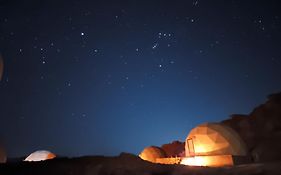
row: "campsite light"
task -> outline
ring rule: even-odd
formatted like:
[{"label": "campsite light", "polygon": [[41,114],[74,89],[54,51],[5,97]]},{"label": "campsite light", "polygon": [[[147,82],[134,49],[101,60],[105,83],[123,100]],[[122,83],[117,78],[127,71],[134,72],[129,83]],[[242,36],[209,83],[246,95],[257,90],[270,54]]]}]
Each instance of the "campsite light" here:
[{"label": "campsite light", "polygon": [[[163,157],[164,153],[158,154],[160,148],[156,150],[146,150],[139,156],[143,159],[154,163],[169,164],[180,164],[194,166],[208,166],[212,167],[229,166],[241,164],[251,161],[247,155],[247,149],[246,145],[240,136],[234,130],[227,126],[223,124],[219,123],[205,123],[198,126],[191,130],[185,141],[185,156],[179,157]],[[152,157],[149,159],[146,157]]]},{"label": "campsite light", "polygon": [[207,156],[197,156],[193,157],[187,157],[183,158],[180,164],[194,166],[208,166],[210,163],[210,161],[209,161]]}]

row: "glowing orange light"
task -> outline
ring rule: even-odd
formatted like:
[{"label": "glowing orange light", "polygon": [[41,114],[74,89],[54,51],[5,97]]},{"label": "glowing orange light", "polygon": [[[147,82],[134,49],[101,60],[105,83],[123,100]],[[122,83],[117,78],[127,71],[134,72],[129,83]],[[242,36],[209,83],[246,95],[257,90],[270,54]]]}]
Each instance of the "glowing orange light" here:
[{"label": "glowing orange light", "polygon": [[234,164],[233,160],[232,155],[216,155],[214,156],[204,156],[186,157],[182,158],[181,162],[180,164],[192,166],[204,166],[215,167],[226,166],[230,166],[234,165]]},{"label": "glowing orange light", "polygon": [[183,158],[180,164],[192,166],[208,166],[209,164],[209,162],[208,157],[200,156],[197,156],[193,157],[189,157]]},{"label": "glowing orange light", "polygon": [[205,146],[203,145],[198,145],[200,144],[196,145],[195,146],[195,152],[198,154],[207,152],[207,150]]}]

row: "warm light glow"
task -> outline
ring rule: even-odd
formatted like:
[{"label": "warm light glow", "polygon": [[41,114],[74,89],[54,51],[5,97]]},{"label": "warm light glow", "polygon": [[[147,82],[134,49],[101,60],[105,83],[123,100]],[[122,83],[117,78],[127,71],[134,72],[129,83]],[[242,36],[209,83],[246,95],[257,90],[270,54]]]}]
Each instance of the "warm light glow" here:
[{"label": "warm light glow", "polygon": [[198,144],[196,145],[195,146],[195,152],[198,154],[207,152],[206,147],[203,145]]},{"label": "warm light glow", "polygon": [[208,157],[198,156],[194,156],[196,157],[189,157],[183,158],[180,164],[194,166],[208,166],[209,164],[209,162]]},{"label": "warm light glow", "polygon": [[181,162],[180,164],[192,166],[203,166],[216,167],[227,166],[231,166],[234,164],[233,161],[232,155],[216,155],[212,156],[204,156],[186,157],[182,158]]}]

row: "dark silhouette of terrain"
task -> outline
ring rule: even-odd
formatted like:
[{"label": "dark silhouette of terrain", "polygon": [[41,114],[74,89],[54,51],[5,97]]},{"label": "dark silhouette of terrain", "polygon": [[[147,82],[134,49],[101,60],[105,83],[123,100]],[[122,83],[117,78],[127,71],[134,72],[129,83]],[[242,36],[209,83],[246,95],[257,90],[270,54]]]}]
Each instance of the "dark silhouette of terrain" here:
[{"label": "dark silhouette of terrain", "polygon": [[[204,167],[196,167],[181,165],[167,165],[155,164],[145,161],[134,155],[126,153],[123,153],[116,157],[93,156],[76,158],[61,158],[40,162],[25,162],[19,161],[9,162],[5,164],[0,164],[0,175],[72,175],[119,175],[123,174],[130,175],[136,174],[137,175],[217,175],[225,174],[230,175],[281,175],[281,93],[277,93],[269,96],[267,101],[253,110],[249,115],[241,115],[237,114],[231,115],[231,118],[221,122],[235,129],[247,145],[250,156],[252,157],[253,163],[238,166],[214,168]],[[169,144],[162,145],[162,149],[166,152],[168,156],[180,156],[185,147],[183,142],[176,141]]]},{"label": "dark silhouette of terrain", "polygon": [[171,143],[162,145],[161,147],[165,152],[167,157],[174,157],[179,156],[177,157],[183,156],[185,155],[185,151],[184,153],[185,147],[185,143],[183,142],[178,141],[174,141]]},{"label": "dark silhouette of terrain", "polygon": [[281,161],[281,93],[277,93],[268,96],[268,100],[263,104],[257,107],[248,115],[242,115],[236,114],[232,115],[230,119],[221,122],[231,127],[239,133],[239,134],[246,143],[250,154],[252,157],[254,162],[264,162]]},{"label": "dark silhouette of terrain", "polygon": [[124,175],[191,175],[219,175],[223,174],[232,175],[258,175],[269,174],[267,175],[281,174],[281,162],[262,164],[254,164],[229,167],[216,168],[200,167],[194,167],[182,165],[166,165],[156,164],[145,161],[134,155],[125,153],[121,153],[119,157],[108,157],[98,156],[74,158],[71,159],[67,158],[61,158],[39,162],[27,162],[9,163],[0,165],[0,175]]}]

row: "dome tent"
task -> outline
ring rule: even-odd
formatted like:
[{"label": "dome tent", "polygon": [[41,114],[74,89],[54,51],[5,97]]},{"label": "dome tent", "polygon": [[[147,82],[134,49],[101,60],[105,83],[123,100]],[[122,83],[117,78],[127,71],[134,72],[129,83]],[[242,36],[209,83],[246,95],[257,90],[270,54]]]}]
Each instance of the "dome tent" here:
[{"label": "dome tent", "polygon": [[6,163],[7,159],[6,153],[3,147],[0,147],[0,163]]},{"label": "dome tent", "polygon": [[186,156],[205,155],[234,155],[243,156],[247,155],[247,149],[245,143],[235,131],[229,127],[222,124],[216,123],[206,123],[198,126],[191,130],[186,140],[185,147],[186,152]]},{"label": "dome tent", "polygon": [[229,166],[243,164],[251,162],[250,156],[247,156],[247,150],[246,146],[244,142],[240,137],[234,130],[223,124],[217,123],[205,123],[198,126],[191,130],[186,140],[185,145],[185,153],[186,157],[182,158],[181,164],[195,166]]},{"label": "dome tent", "polygon": [[1,80],[3,75],[4,69],[4,63],[3,59],[1,55],[1,52],[0,55],[0,82]]},{"label": "dome tent", "polygon": [[165,152],[160,148],[155,146],[149,146],[151,147],[146,147],[139,155],[139,157],[143,159],[144,160],[145,160],[156,163],[156,159],[159,158],[165,158],[166,156]]},{"label": "dome tent", "polygon": [[56,156],[56,155],[48,151],[44,150],[40,150],[36,151],[30,154],[24,161],[42,161],[55,158]]}]

